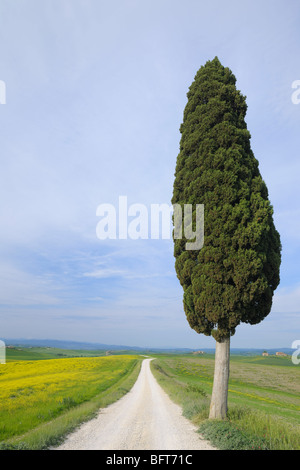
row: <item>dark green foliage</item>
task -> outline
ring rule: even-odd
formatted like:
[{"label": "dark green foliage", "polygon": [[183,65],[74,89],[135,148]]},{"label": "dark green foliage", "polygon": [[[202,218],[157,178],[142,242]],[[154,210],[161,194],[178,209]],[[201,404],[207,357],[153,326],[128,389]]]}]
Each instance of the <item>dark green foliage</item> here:
[{"label": "dark green foliage", "polygon": [[281,259],[281,242],[273,221],[273,210],[268,198],[268,190],[260,174],[257,161],[250,147],[250,136],[245,120],[247,107],[245,97],[235,88],[236,78],[228,68],[223,67],[217,57],[200,68],[187,94],[188,101],[184,111],[183,123],[180,128],[181,135],[180,152],[177,158],[172,204],[194,204],[204,204],[204,245],[200,251],[186,250],[186,238],[174,240],[174,251],[176,272],[184,291],[183,303],[188,322],[196,332],[214,336],[219,341],[235,333],[235,328],[242,322],[253,324],[259,323],[267,316],[271,309],[273,293],[279,283],[279,271]]}]

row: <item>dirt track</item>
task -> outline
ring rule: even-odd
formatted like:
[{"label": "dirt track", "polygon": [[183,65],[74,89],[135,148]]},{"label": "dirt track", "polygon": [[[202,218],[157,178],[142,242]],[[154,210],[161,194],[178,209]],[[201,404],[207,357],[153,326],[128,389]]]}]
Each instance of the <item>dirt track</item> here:
[{"label": "dirt track", "polygon": [[55,449],[62,450],[199,450],[211,450],[212,448],[208,442],[202,439],[200,435],[196,432],[197,428],[182,416],[180,407],[173,403],[157,382],[150,369],[150,359],[144,359],[139,376],[131,391],[118,401],[101,410],[96,418],[84,424],[76,431],[67,437],[66,441]]}]

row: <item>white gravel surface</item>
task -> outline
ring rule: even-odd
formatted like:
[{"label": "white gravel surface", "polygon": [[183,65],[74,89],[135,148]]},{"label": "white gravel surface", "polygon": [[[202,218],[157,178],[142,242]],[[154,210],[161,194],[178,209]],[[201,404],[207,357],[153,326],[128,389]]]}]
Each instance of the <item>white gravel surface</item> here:
[{"label": "white gravel surface", "polygon": [[157,382],[150,369],[150,359],[144,359],[139,376],[131,391],[116,402],[101,410],[97,417],[83,424],[73,433],[68,436],[63,444],[55,448],[59,450],[210,450],[214,448],[196,432],[197,428],[188,420],[182,416],[181,407],[173,403]]}]

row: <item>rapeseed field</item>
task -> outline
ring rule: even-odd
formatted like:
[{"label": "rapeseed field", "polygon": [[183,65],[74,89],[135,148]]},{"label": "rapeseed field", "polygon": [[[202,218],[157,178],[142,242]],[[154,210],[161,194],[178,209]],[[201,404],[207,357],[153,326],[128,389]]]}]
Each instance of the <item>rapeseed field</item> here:
[{"label": "rapeseed field", "polygon": [[0,441],[22,434],[38,426],[55,418],[71,408],[91,399],[115,384],[132,370],[137,362],[137,358],[133,356],[110,356],[106,357],[97,357],[89,358],[85,357],[29,361],[10,362],[0,367]]}]

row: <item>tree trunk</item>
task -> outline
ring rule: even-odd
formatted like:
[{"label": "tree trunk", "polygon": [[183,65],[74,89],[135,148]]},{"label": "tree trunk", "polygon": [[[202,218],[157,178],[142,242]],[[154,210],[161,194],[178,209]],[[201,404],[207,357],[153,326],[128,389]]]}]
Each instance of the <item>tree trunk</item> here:
[{"label": "tree trunk", "polygon": [[213,388],[211,400],[210,409],[209,419],[225,419],[227,414],[227,405],[228,389],[229,373],[230,351],[230,338],[228,337],[220,342],[216,342],[215,362],[215,366]]}]

